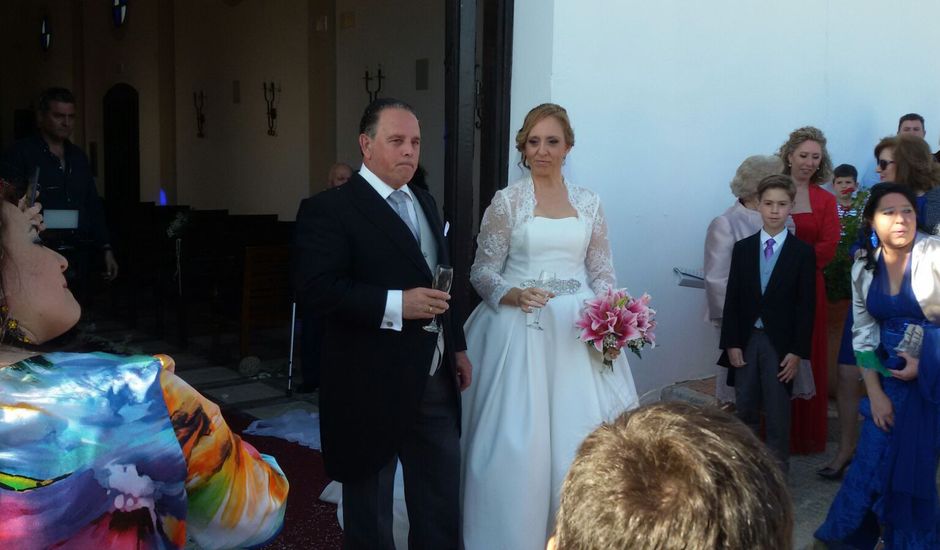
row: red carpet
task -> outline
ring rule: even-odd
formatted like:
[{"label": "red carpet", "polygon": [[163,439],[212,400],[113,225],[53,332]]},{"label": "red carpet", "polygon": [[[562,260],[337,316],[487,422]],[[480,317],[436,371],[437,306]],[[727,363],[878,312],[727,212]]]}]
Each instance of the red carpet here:
[{"label": "red carpet", "polygon": [[[319,495],[329,482],[324,469],[321,453],[282,439],[262,436],[242,435],[241,437],[261,452],[275,457],[289,480],[290,488],[283,530],[274,541],[263,548],[269,549],[328,550],[341,550],[343,535],[336,518],[336,506],[319,500]],[[222,414],[234,432],[240,434],[254,420],[239,412],[226,411]]]}]

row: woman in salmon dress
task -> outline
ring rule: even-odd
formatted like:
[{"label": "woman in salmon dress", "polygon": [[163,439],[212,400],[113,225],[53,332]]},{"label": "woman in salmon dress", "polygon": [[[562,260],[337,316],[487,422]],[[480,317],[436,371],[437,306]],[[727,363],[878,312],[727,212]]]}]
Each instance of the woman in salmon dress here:
[{"label": "woman in salmon dress", "polygon": [[804,127],[793,131],[777,153],[784,161],[784,173],[790,175],[796,183],[797,191],[792,217],[796,226],[796,236],[814,247],[816,255],[816,300],[811,355],[810,359],[816,388],[816,396],[808,400],[794,400],[792,406],[791,451],[796,454],[820,453],[825,450],[827,435],[828,392],[827,385],[827,334],[826,297],[823,270],[834,257],[841,232],[835,197],[818,185],[829,180],[832,174],[832,164],[826,148],[826,139],[822,131],[813,127]]}]

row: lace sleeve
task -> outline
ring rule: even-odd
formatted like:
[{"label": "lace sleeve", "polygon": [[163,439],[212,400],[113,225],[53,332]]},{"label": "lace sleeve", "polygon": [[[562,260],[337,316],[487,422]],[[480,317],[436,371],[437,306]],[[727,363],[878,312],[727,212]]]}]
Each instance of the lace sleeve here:
[{"label": "lace sleeve", "polygon": [[512,224],[509,200],[501,190],[495,196],[483,216],[477,241],[478,246],[474,262],[471,268],[470,281],[476,291],[491,308],[497,309],[501,298],[512,288],[501,275],[509,250]]},{"label": "lace sleeve", "polygon": [[608,225],[598,198],[593,217],[591,236],[586,255],[585,263],[591,289],[597,294],[618,286],[612,261],[612,257],[608,235]]}]

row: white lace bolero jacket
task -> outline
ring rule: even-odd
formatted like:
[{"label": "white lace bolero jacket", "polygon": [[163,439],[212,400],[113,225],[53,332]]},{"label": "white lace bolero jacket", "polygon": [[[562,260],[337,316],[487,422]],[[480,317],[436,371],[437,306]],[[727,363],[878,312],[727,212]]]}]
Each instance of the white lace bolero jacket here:
[{"label": "white lace bolero jacket", "polygon": [[[496,310],[502,297],[513,288],[502,276],[511,241],[512,234],[533,219],[536,203],[533,183],[531,177],[525,177],[498,191],[483,216],[478,237],[478,247],[470,275],[471,284],[488,305]],[[608,236],[608,229],[598,195],[588,189],[568,184],[568,198],[581,220],[587,221],[584,226],[590,237],[585,259],[585,265],[590,287],[597,294],[617,285]]]}]

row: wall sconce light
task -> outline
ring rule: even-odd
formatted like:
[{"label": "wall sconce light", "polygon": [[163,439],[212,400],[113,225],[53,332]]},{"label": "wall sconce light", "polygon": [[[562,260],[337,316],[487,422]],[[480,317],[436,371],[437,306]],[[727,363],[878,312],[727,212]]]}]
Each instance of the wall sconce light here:
[{"label": "wall sconce light", "polygon": [[202,90],[198,92],[193,92],[194,108],[195,106],[196,115],[197,137],[200,138],[205,138],[205,128],[206,118],[204,112],[206,101],[206,96]]},{"label": "wall sconce light", "polygon": [[40,37],[40,45],[43,52],[49,51],[52,41],[52,35],[50,19],[48,16],[43,16],[41,20]]},{"label": "wall sconce light", "polygon": [[121,27],[126,21],[128,6],[128,0],[112,0],[112,19],[115,27]]},{"label": "wall sconce light", "polygon": [[268,130],[267,133],[270,136],[277,136],[277,105],[281,92],[280,84],[276,85],[272,80],[271,82],[263,82],[264,95],[266,104],[266,110]]},{"label": "wall sconce light", "polygon": [[[369,97],[369,101],[370,103],[376,100],[379,96],[382,86],[382,81],[386,78],[383,74],[381,64],[378,65],[377,75],[374,77],[371,76],[367,67],[363,79],[365,82],[365,88]],[[371,88],[372,79],[377,81],[377,86],[374,91]]]}]

